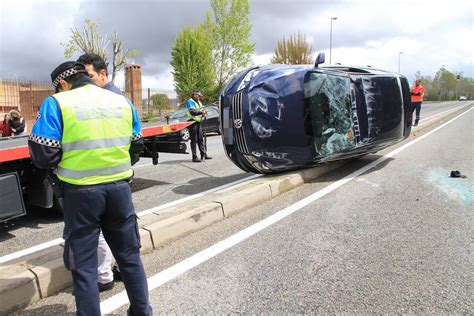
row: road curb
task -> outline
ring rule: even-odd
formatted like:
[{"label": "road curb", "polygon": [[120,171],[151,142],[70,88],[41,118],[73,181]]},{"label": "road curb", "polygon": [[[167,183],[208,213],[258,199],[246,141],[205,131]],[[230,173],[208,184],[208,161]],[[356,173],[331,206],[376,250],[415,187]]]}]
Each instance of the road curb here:
[{"label": "road curb", "polygon": [[1,305],[0,310],[0,314],[5,314],[25,307],[32,303],[41,299],[40,292],[36,280],[36,276],[30,271],[28,270],[21,273],[0,280],[0,299]]},{"label": "road curb", "polygon": [[183,212],[178,211],[175,215],[142,228],[150,233],[152,242],[154,249],[157,249],[161,246],[169,242],[201,229],[211,224],[224,218],[222,207],[219,203],[208,203],[189,210],[179,209]]},{"label": "road curb", "polygon": [[[240,212],[248,208],[264,202],[316,179],[320,176],[344,165],[348,161],[337,161],[311,168],[283,174],[262,177],[213,193],[205,197],[183,203],[144,216],[138,220],[142,248],[139,250],[143,254],[158,249],[173,240],[178,239]],[[72,281],[70,272],[63,266],[62,255],[58,258],[58,253],[62,250],[62,246],[53,246],[36,253],[0,265],[0,275],[6,275],[10,268],[14,275],[0,279],[0,314],[10,312],[24,307],[43,298],[50,296],[70,286]],[[412,129],[413,136],[430,126],[466,110],[473,104],[468,104],[459,108],[454,109],[432,119],[427,119],[417,127]],[[18,269],[29,269],[23,272]]]},{"label": "road curb", "polygon": [[72,279],[71,272],[65,268],[62,257],[42,265],[29,269],[35,275],[37,282],[38,288],[41,298],[44,298],[52,295],[64,289],[69,287],[72,283]]}]

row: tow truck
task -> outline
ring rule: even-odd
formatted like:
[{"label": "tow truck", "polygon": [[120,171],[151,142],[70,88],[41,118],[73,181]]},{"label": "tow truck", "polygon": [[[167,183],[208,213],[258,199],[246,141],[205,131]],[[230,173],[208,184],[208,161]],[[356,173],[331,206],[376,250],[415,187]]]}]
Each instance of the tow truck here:
[{"label": "tow truck", "polygon": [[[38,206],[42,208],[51,208],[62,211],[58,198],[55,194],[53,188],[47,178],[48,174],[45,170],[39,169],[34,166],[30,158],[28,146],[28,135],[0,138],[0,223],[8,221],[18,217],[26,215],[26,205]],[[183,122],[179,123],[161,125],[149,123],[142,124],[142,131],[145,147],[140,157],[151,158],[153,165],[157,165],[159,158],[159,152],[176,153],[186,153],[187,148],[186,143],[182,139],[180,131],[192,124],[191,122]]]}]

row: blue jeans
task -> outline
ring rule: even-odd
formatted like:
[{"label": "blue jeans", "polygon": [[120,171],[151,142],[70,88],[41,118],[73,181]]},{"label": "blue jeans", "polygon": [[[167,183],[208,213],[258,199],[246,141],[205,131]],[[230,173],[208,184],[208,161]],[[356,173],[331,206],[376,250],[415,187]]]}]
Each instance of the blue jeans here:
[{"label": "blue jeans", "polygon": [[140,257],[140,240],[136,216],[131,197],[131,190],[128,182],[122,180],[113,183],[85,186],[64,184],[64,217],[65,225],[63,238],[65,239],[64,256],[64,264],[72,273],[77,312],[77,315],[100,315],[100,303],[98,287],[97,267],[98,263],[97,254],[98,237],[100,228],[119,266],[130,302],[129,315],[152,315],[152,310],[149,304],[147,280]]},{"label": "blue jeans", "polygon": [[421,106],[422,102],[412,102],[412,107],[414,112],[416,112],[415,125],[417,125],[420,119]]}]

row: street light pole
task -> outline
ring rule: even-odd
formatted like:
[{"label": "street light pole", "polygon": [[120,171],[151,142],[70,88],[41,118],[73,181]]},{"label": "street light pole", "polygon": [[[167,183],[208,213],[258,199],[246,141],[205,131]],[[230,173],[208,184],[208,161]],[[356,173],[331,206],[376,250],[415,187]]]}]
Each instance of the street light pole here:
[{"label": "street light pole", "polygon": [[331,64],[331,60],[332,44],[332,24],[333,20],[337,20],[337,17],[331,17],[330,24],[330,47],[329,60],[329,64]]},{"label": "street light pole", "polygon": [[402,53],[403,55],[403,52],[399,52],[398,55],[398,73],[400,73],[400,57]]}]

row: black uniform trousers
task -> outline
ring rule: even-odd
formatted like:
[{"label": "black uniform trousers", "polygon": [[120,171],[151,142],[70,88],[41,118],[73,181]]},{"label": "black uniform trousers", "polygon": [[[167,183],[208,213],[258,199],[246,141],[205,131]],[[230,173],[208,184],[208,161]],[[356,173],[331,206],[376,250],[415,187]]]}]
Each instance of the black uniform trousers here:
[{"label": "black uniform trousers", "polygon": [[201,126],[201,122],[194,122],[193,124],[189,126],[190,136],[191,145],[191,149],[193,157],[197,156],[196,151],[196,144],[198,145],[201,155],[205,155],[206,153],[206,149],[204,144],[202,127]]},{"label": "black uniform trousers", "polygon": [[130,302],[129,315],[152,315],[152,310],[149,304],[147,280],[140,257],[140,240],[137,222],[131,196],[131,189],[127,181],[121,180],[112,183],[84,186],[64,184],[64,217],[65,225],[63,238],[65,239],[64,258],[65,266],[72,272],[74,292],[76,303],[77,315],[100,315],[100,303],[98,286],[97,267],[98,263],[97,250],[100,228],[118,264]]},{"label": "black uniform trousers", "polygon": [[420,120],[420,115],[422,102],[412,102],[412,106],[413,110],[414,111],[416,115],[415,120],[415,125],[419,125],[418,124]]}]

